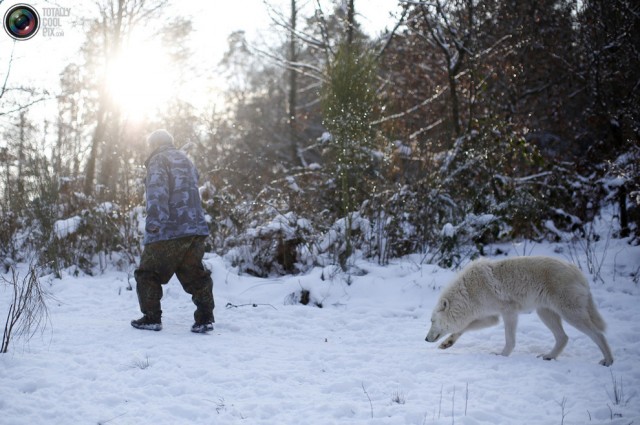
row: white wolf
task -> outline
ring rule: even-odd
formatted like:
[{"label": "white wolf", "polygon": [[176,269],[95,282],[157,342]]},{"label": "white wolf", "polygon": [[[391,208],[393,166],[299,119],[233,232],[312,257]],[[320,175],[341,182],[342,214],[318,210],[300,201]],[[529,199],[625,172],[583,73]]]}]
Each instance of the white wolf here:
[{"label": "white wolf", "polygon": [[515,336],[519,312],[536,310],[541,320],[551,331],[555,338],[555,345],[550,352],[539,356],[546,360],[555,359],[566,346],[568,338],[562,327],[561,318],[591,338],[605,355],[600,364],[610,366],[613,362],[613,356],[603,333],[606,326],[593,301],[587,280],[576,266],[550,257],[539,256],[535,257],[521,257],[494,261],[483,259],[473,262],[462,271],[453,282],[443,289],[431,318],[431,327],[426,338],[427,342],[435,342],[445,334],[452,333],[438,348],[445,349],[451,347],[464,332],[498,324],[500,314],[504,322],[506,343],[500,355],[509,356],[515,345]]}]

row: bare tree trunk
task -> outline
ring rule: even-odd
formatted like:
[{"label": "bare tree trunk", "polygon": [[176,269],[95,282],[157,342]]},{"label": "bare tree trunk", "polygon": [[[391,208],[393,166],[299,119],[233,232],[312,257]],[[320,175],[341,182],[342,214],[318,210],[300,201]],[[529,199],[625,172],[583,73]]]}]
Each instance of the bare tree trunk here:
[{"label": "bare tree trunk", "polygon": [[[427,5],[422,5],[422,12],[424,21],[434,43],[442,52],[445,59],[446,70],[451,98],[451,116],[454,134],[456,138],[461,136],[460,102],[458,96],[458,88],[457,77],[461,70],[464,59],[467,53],[469,35],[460,38],[457,30],[451,22],[443,5],[439,0],[435,0],[435,11],[431,17]],[[467,18],[470,25],[473,25],[474,13],[473,2],[467,0],[466,5]],[[445,38],[449,36],[449,41]]]},{"label": "bare tree trunk", "polygon": [[625,237],[629,236],[630,232],[628,213],[627,206],[627,191],[625,185],[622,185],[618,191],[618,200],[620,212],[620,219],[621,237]]},{"label": "bare tree trunk", "polygon": [[[113,165],[114,157],[113,152],[117,150],[117,146],[112,146],[113,140],[106,140],[109,135],[109,127],[116,124],[117,117],[112,116],[115,108],[106,88],[102,86],[98,98],[99,109],[97,116],[97,123],[94,131],[90,153],[85,170],[84,194],[88,196],[94,194],[94,181],[96,177],[99,184],[104,185],[115,172]],[[120,48],[123,29],[123,19],[126,6],[126,0],[117,0],[117,8],[114,12],[113,3],[109,2],[99,8],[102,18],[101,24],[105,37],[103,41],[103,49],[107,55],[106,59],[107,63],[116,56]],[[97,167],[97,157],[100,152],[100,147],[103,143],[107,144],[105,155],[102,159],[102,165],[98,171]],[[102,84],[106,84],[108,66],[106,66],[102,78]]]},{"label": "bare tree trunk", "polygon": [[96,172],[96,164],[99,146],[102,142],[104,138],[104,119],[105,113],[103,104],[101,105],[97,117],[97,124],[93,136],[89,157],[85,168],[84,195],[89,196],[93,195],[94,185],[94,180]]},{"label": "bare tree trunk", "polygon": [[454,133],[456,138],[460,137],[461,133],[460,121],[459,106],[459,101],[457,91],[457,85],[455,76],[451,71],[448,76],[451,96],[452,119],[453,121]]},{"label": "bare tree trunk", "polygon": [[25,149],[26,149],[25,144],[26,143],[25,136],[25,131],[26,121],[25,112],[21,111],[19,117],[19,127],[18,154],[16,184],[17,182],[17,193],[22,194],[24,193],[23,172],[23,166],[25,163],[26,158]]},{"label": "bare tree trunk", "polygon": [[296,129],[297,125],[296,119],[297,111],[297,72],[295,68],[298,59],[297,57],[296,34],[297,15],[296,0],[291,0],[291,9],[289,51],[289,62],[291,65],[289,72],[289,85],[288,108],[288,119],[290,136],[292,164],[296,164],[298,154],[297,133]]},{"label": "bare tree trunk", "polygon": [[347,45],[351,45],[353,42],[355,23],[355,11],[354,0],[348,0],[347,9]]},{"label": "bare tree trunk", "polygon": [[5,178],[3,190],[4,206],[7,210],[11,209],[13,201],[13,197],[11,187],[11,181],[10,162],[11,156],[9,153],[7,148],[3,148],[2,154],[3,154],[1,159],[5,166]]},{"label": "bare tree trunk", "polygon": [[121,166],[120,161],[123,149],[121,141],[120,126],[120,115],[119,110],[113,109],[105,123],[104,136],[105,148],[101,155],[101,166],[98,175],[97,182],[100,189],[100,199],[105,200],[113,201],[117,195],[117,185],[120,180],[128,177],[119,175]]},{"label": "bare tree trunk", "polygon": [[65,145],[63,127],[64,124],[62,115],[59,111],[57,122],[56,146],[54,152],[52,152],[52,161],[53,171],[55,176],[59,177],[63,176],[62,163],[62,153],[65,148]]},{"label": "bare tree trunk", "polygon": [[[114,103],[108,92],[104,91],[104,101],[109,105],[103,129],[103,136],[106,148],[102,156],[102,165],[100,168],[98,176],[98,184],[104,192],[101,192],[111,201],[116,194],[117,177],[119,169],[119,159],[121,151],[120,134],[120,109]],[[114,12],[111,8],[109,19],[115,20],[108,46],[105,46],[110,58],[114,58],[118,55],[122,43],[124,27],[124,13],[126,12],[127,0],[118,0],[117,9],[114,17]],[[107,14],[106,9],[102,14]],[[106,76],[103,81],[107,81]]]}]

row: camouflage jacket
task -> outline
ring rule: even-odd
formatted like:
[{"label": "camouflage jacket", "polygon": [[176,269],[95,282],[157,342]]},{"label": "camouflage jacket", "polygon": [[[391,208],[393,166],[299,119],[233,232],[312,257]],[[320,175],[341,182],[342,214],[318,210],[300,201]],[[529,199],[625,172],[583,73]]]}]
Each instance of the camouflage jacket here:
[{"label": "camouflage jacket", "polygon": [[145,163],[147,168],[146,187],[146,210],[147,214],[145,229],[144,244],[196,235],[208,235],[209,231],[205,218],[198,189],[198,174],[194,165],[188,157],[181,151],[172,146],[161,146],[152,153]]}]

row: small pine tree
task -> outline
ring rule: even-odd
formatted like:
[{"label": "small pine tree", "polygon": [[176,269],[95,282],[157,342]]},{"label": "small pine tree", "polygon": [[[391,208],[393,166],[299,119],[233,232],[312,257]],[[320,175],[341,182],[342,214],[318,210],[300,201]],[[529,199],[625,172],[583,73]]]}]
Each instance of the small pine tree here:
[{"label": "small pine tree", "polygon": [[346,218],[345,233],[346,251],[340,254],[340,263],[344,270],[346,266],[346,259],[352,254],[351,231],[351,214],[364,199],[369,192],[367,185],[367,176],[374,161],[372,153],[374,134],[371,123],[376,103],[375,81],[377,68],[375,58],[362,43],[344,43],[339,46],[336,56],[327,69],[327,79],[322,92],[322,103],[323,123],[331,135],[325,154],[328,166],[335,177],[336,197],[339,203],[339,214]]}]

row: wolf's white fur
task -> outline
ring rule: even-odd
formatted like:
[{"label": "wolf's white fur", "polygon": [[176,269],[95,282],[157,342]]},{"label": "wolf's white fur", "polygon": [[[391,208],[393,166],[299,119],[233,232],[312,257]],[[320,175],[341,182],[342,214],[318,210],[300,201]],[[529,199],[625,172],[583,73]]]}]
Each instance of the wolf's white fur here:
[{"label": "wolf's white fur", "polygon": [[507,356],[514,350],[517,322],[519,312],[536,310],[541,320],[551,331],[555,338],[555,345],[549,353],[540,355],[546,360],[555,359],[566,346],[568,338],[562,327],[562,319],[590,337],[602,351],[604,359],[599,363],[609,367],[613,362],[613,356],[603,333],[606,326],[593,301],[587,280],[576,266],[550,257],[539,256],[535,257],[520,257],[494,261],[483,259],[470,263],[442,292],[432,314],[431,327],[425,341],[434,342],[446,334],[452,334],[438,347],[444,349],[451,347],[464,332],[497,324],[501,315],[505,325],[505,346],[500,354]]}]

